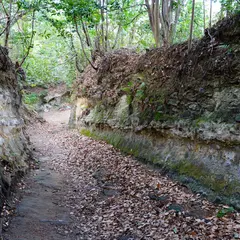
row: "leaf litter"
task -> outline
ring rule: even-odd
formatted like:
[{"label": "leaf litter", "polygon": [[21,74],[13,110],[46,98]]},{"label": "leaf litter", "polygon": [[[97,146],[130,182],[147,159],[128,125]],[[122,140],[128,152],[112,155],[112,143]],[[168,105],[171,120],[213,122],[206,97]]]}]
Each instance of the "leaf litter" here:
[{"label": "leaf litter", "polygon": [[43,139],[46,149],[42,147],[41,152],[48,151],[59,145],[65,154],[61,155],[53,154],[50,164],[52,169],[61,173],[65,178],[64,186],[66,193],[60,204],[69,208],[71,220],[70,226],[58,226],[58,230],[64,234],[74,233],[76,240],[85,239],[148,240],[153,239],[157,240],[166,239],[172,240],[183,239],[240,239],[240,214],[228,206],[215,205],[197,194],[193,194],[189,190],[165,176],[160,174],[157,170],[151,169],[130,156],[123,155],[119,150],[115,149],[110,145],[102,141],[97,141],[81,135],[76,131],[46,123],[38,123],[28,128],[28,133],[36,138]]}]

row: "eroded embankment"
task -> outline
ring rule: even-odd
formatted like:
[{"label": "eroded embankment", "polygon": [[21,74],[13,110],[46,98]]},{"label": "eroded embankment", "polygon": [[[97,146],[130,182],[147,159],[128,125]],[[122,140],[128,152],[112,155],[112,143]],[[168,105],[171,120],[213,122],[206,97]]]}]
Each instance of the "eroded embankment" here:
[{"label": "eroded embankment", "polygon": [[24,122],[20,115],[19,111],[21,106],[21,99],[17,82],[17,78],[14,66],[8,56],[7,49],[0,47],[0,209],[2,208],[3,202],[5,198],[9,195],[11,187],[18,177],[24,173],[28,167],[27,160],[29,155],[29,151],[27,147],[26,140],[23,130]]},{"label": "eroded embankment", "polygon": [[[82,133],[107,140],[124,151],[157,164],[180,175],[180,179],[197,191],[211,196],[212,200],[229,202],[238,208],[240,208],[240,93],[240,14],[230,19],[226,19],[207,31],[204,37],[200,40],[195,42],[192,50],[188,52],[186,43],[175,45],[168,49],[154,49],[140,55],[127,50],[123,50],[108,54],[98,61],[98,71],[94,71],[91,67],[87,68],[79,80],[75,107],[72,113],[72,119],[74,124],[83,129]],[[199,187],[199,183],[211,190],[203,190]]]}]

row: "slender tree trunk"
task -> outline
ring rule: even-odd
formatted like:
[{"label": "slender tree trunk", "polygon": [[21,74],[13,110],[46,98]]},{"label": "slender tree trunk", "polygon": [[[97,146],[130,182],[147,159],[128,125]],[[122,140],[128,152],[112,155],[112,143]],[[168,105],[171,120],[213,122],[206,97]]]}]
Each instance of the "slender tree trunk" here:
[{"label": "slender tree trunk", "polygon": [[[229,17],[231,13],[231,10],[228,8],[230,7],[228,7],[226,12],[226,16]],[[232,0],[228,0],[228,6],[233,6],[232,5]]]},{"label": "slender tree trunk", "polygon": [[90,39],[90,37],[87,29],[84,22],[83,21],[81,17],[81,22],[83,31],[85,36],[87,45],[90,47],[92,47],[91,37]]},{"label": "slender tree trunk", "polygon": [[194,16],[195,4],[195,0],[192,0],[192,14],[191,19],[190,30],[190,34],[188,46],[188,50],[190,50],[192,48],[192,44],[193,30]]},{"label": "slender tree trunk", "polygon": [[153,18],[151,7],[148,0],[145,0],[145,2],[147,9],[149,20],[151,29],[154,36],[154,40],[155,38],[155,31],[154,27]]},{"label": "slender tree trunk", "polygon": [[74,18],[75,28],[80,41],[83,53],[88,62],[94,70],[97,70],[97,67],[94,66],[90,59],[89,59],[85,50],[84,44],[83,40],[79,31],[76,17]]},{"label": "slender tree trunk", "polygon": [[160,18],[163,42],[163,46],[164,46],[168,47],[170,44],[170,40],[171,22],[171,18],[172,4],[171,0],[162,0],[162,6],[160,14]]},{"label": "slender tree trunk", "polygon": [[101,8],[100,12],[101,14],[101,35],[102,43],[102,47],[105,53],[105,39],[104,24],[105,19],[104,14],[104,8],[105,0],[99,0]]},{"label": "slender tree trunk", "polygon": [[148,15],[151,29],[153,34],[156,46],[157,47],[161,46],[160,45],[160,30],[159,13],[159,0],[152,0],[152,4],[150,6],[149,0],[145,0],[145,4],[147,8]]},{"label": "slender tree trunk", "polygon": [[162,45],[167,47],[171,45],[173,42],[176,31],[176,29],[182,5],[184,1],[185,0],[178,0],[178,5],[176,9],[174,7],[174,3],[177,1],[169,0],[152,0],[150,5],[149,0],[145,0],[145,5],[146,5],[150,23],[151,29],[153,33],[154,39],[157,47],[161,46],[162,41]]},{"label": "slender tree trunk", "polygon": [[80,65],[78,54],[75,47],[73,39],[73,38],[72,34],[70,38],[71,49],[73,52],[74,53],[75,65],[78,72],[81,73],[83,72],[83,69]]},{"label": "slender tree trunk", "polygon": [[128,45],[131,46],[132,46],[134,38],[136,31],[136,24],[134,23],[131,29],[131,33],[129,37],[129,41]]},{"label": "slender tree trunk", "polygon": [[203,30],[203,34],[206,28],[206,18],[205,14],[206,16],[205,11],[205,0],[203,0],[203,25],[204,23]]},{"label": "slender tree trunk", "polygon": [[224,16],[224,6],[221,2],[220,18],[221,20]]},{"label": "slender tree trunk", "polygon": [[[119,40],[121,37],[122,26],[121,23],[118,25],[118,29],[115,37],[114,43],[112,47],[112,49],[115,49],[119,42]],[[125,8],[125,4],[127,0],[123,0],[122,3],[121,14],[123,11],[124,6]]]},{"label": "slender tree trunk", "polygon": [[108,49],[108,35],[109,25],[108,12],[108,8],[107,10],[108,4],[108,0],[106,0],[106,20],[105,35],[105,50],[107,53]]},{"label": "slender tree trunk", "polygon": [[174,21],[172,25],[171,23],[170,39],[170,44],[173,44],[176,33],[177,26],[180,14],[183,4],[183,0],[182,0],[178,2],[178,6],[176,10],[175,11]]},{"label": "slender tree trunk", "polygon": [[212,23],[212,0],[210,0],[210,7],[209,20],[209,26],[211,29]]},{"label": "slender tree trunk", "polygon": [[35,33],[34,29],[35,27],[35,10],[33,10],[32,19],[32,27],[31,31],[32,31],[30,40],[29,45],[27,49],[27,51],[20,64],[20,68],[21,67],[29,55],[30,53],[31,48],[33,48],[33,40]]},{"label": "slender tree trunk", "polygon": [[8,47],[8,44],[10,32],[11,19],[9,15],[7,16],[7,20],[5,34],[4,46],[7,47]]},{"label": "slender tree trunk", "polygon": [[97,25],[95,26],[96,36],[94,40],[94,46],[96,52],[97,50],[100,54],[101,50],[100,44],[101,34],[98,28],[100,26]]},{"label": "slender tree trunk", "polygon": [[120,40],[120,47],[123,47],[124,45],[124,35],[123,31],[121,31]]},{"label": "slender tree trunk", "polygon": [[120,26],[119,24],[117,32],[114,42],[114,43],[112,47],[112,49],[115,49],[119,41],[120,36],[121,34],[120,35],[122,28],[121,24]]},{"label": "slender tree trunk", "polygon": [[159,13],[160,8],[159,1],[160,0],[155,0],[155,3],[153,12],[154,18],[155,30],[156,46],[159,47],[160,47],[160,28]]},{"label": "slender tree trunk", "polygon": [[6,26],[5,35],[4,46],[7,47],[8,47],[9,38],[10,34],[12,13],[12,0],[10,0],[9,5],[9,12],[7,12],[6,7],[5,9],[3,2],[2,5],[7,18]]}]

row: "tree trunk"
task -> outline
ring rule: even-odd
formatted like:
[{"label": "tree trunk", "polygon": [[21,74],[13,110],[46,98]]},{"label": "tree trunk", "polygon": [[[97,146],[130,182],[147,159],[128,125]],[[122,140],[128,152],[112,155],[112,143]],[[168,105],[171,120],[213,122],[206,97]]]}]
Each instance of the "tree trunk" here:
[{"label": "tree trunk", "polygon": [[75,28],[80,41],[83,53],[88,62],[94,70],[97,70],[97,67],[94,66],[90,59],[89,59],[85,50],[84,44],[83,40],[79,31],[76,17],[74,18]]},{"label": "tree trunk", "polygon": [[152,0],[150,5],[149,0],[145,0],[145,4],[147,8],[148,15],[151,28],[157,48],[161,45],[162,41],[162,45],[167,47],[171,45],[173,42],[176,31],[176,28],[177,24],[180,14],[181,7],[183,3],[184,0],[179,0],[178,2],[178,6],[175,10],[175,13],[174,10],[174,1],[172,0],[159,0]]},{"label": "tree trunk", "polygon": [[108,8],[107,10],[108,4],[108,0],[106,0],[106,20],[105,35],[105,50],[107,53],[108,49],[108,31],[109,25],[108,12]]},{"label": "tree trunk", "polygon": [[105,19],[104,16],[104,8],[105,0],[98,0],[100,1],[101,11],[100,9],[101,17],[101,35],[102,43],[102,47],[105,53],[105,39],[104,24]]},{"label": "tree trunk", "polygon": [[20,64],[20,68],[21,67],[29,55],[31,48],[33,48],[33,40],[35,33],[34,29],[35,27],[35,10],[33,10],[32,19],[32,27],[31,31],[32,31],[30,40],[29,45],[27,49],[27,51]]},{"label": "tree trunk", "polygon": [[156,47],[160,47],[160,28],[159,13],[160,8],[159,1],[160,0],[155,0],[155,3],[153,11],[154,18],[155,30],[156,46]]},{"label": "tree trunk", "polygon": [[83,21],[81,17],[81,22],[83,31],[85,36],[87,45],[92,48],[92,44],[91,39],[90,37],[87,29],[84,22]]},{"label": "tree trunk", "polygon": [[5,34],[4,46],[7,47],[8,47],[8,44],[10,32],[11,18],[8,14],[7,19]]},{"label": "tree trunk", "polygon": [[190,30],[190,34],[188,46],[188,50],[189,52],[192,47],[192,42],[193,30],[194,16],[195,2],[195,0],[192,0],[192,14],[191,19]]},{"label": "tree trunk", "polygon": [[95,40],[94,38],[94,43],[95,51],[98,51],[100,54],[101,50],[101,45],[100,47],[101,43],[100,45],[101,38],[101,34],[99,29],[97,28],[100,27],[96,25],[95,27],[96,35]]},{"label": "tree trunk", "polygon": [[145,4],[147,8],[148,15],[151,29],[153,34],[156,46],[156,47],[160,47],[160,30],[159,13],[159,0],[152,0],[152,4],[150,6],[149,0],[145,0]]},{"label": "tree trunk", "polygon": [[212,23],[212,0],[210,0],[210,8],[209,21],[209,26],[211,29]]},{"label": "tree trunk", "polygon": [[2,2],[3,1],[1,1],[4,11],[6,15],[7,20],[6,25],[5,35],[4,46],[7,47],[8,47],[9,38],[10,34],[11,25],[12,15],[12,0],[10,0],[9,5],[9,12],[7,12],[7,11]]},{"label": "tree trunk", "polygon": [[206,22],[205,9],[205,0],[203,0],[203,25],[204,23],[203,30],[203,34],[206,28]]},{"label": "tree trunk", "polygon": [[81,73],[83,72],[83,69],[80,65],[78,54],[74,45],[73,37],[71,34],[70,38],[71,50],[73,51],[74,55],[75,62],[75,66],[78,72]]},{"label": "tree trunk", "polygon": [[134,22],[132,29],[131,28],[131,32],[129,37],[129,41],[128,45],[131,46],[132,46],[134,38],[136,31],[136,26]]},{"label": "tree trunk", "polygon": [[161,13],[162,17],[161,20],[162,30],[163,46],[168,46],[169,44],[168,36],[169,26],[168,24],[169,12],[168,6],[169,0],[162,0],[162,6]]},{"label": "tree trunk", "polygon": [[121,34],[120,35],[122,28],[122,27],[120,24],[118,27],[117,33],[115,38],[114,43],[112,47],[112,49],[115,49],[117,45]]},{"label": "tree trunk", "polygon": [[224,14],[225,16],[224,11],[224,5],[225,4],[221,3],[220,17],[220,19],[224,18]]},{"label": "tree trunk", "polygon": [[232,8],[232,3],[233,1],[232,0],[228,0],[228,7],[226,12],[226,16],[229,17],[231,13],[231,11],[229,7],[230,5]]},{"label": "tree trunk", "polygon": [[173,44],[176,33],[176,30],[179,18],[183,3],[184,0],[180,0],[178,3],[178,7],[175,10],[174,22],[171,24],[170,31],[170,35],[169,40],[170,38],[170,44]]}]

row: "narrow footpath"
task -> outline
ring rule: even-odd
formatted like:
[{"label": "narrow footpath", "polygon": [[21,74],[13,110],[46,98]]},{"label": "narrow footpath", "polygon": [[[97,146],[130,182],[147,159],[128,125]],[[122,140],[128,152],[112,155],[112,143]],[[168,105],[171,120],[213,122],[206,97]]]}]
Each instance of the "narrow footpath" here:
[{"label": "narrow footpath", "polygon": [[28,128],[28,133],[34,149],[34,156],[39,162],[39,167],[31,172],[24,180],[25,187],[21,190],[22,198],[16,208],[16,212],[7,230],[4,234],[4,240],[121,240],[202,239],[240,239],[240,215],[236,212],[232,212],[220,218],[216,217],[219,210],[227,210],[227,206],[215,205],[197,195],[192,193],[185,187],[162,175],[156,170],[139,162],[130,156],[125,156],[108,144],[82,136],[75,130],[67,129],[68,110],[62,112],[50,112],[45,114],[46,123],[36,123]]}]

